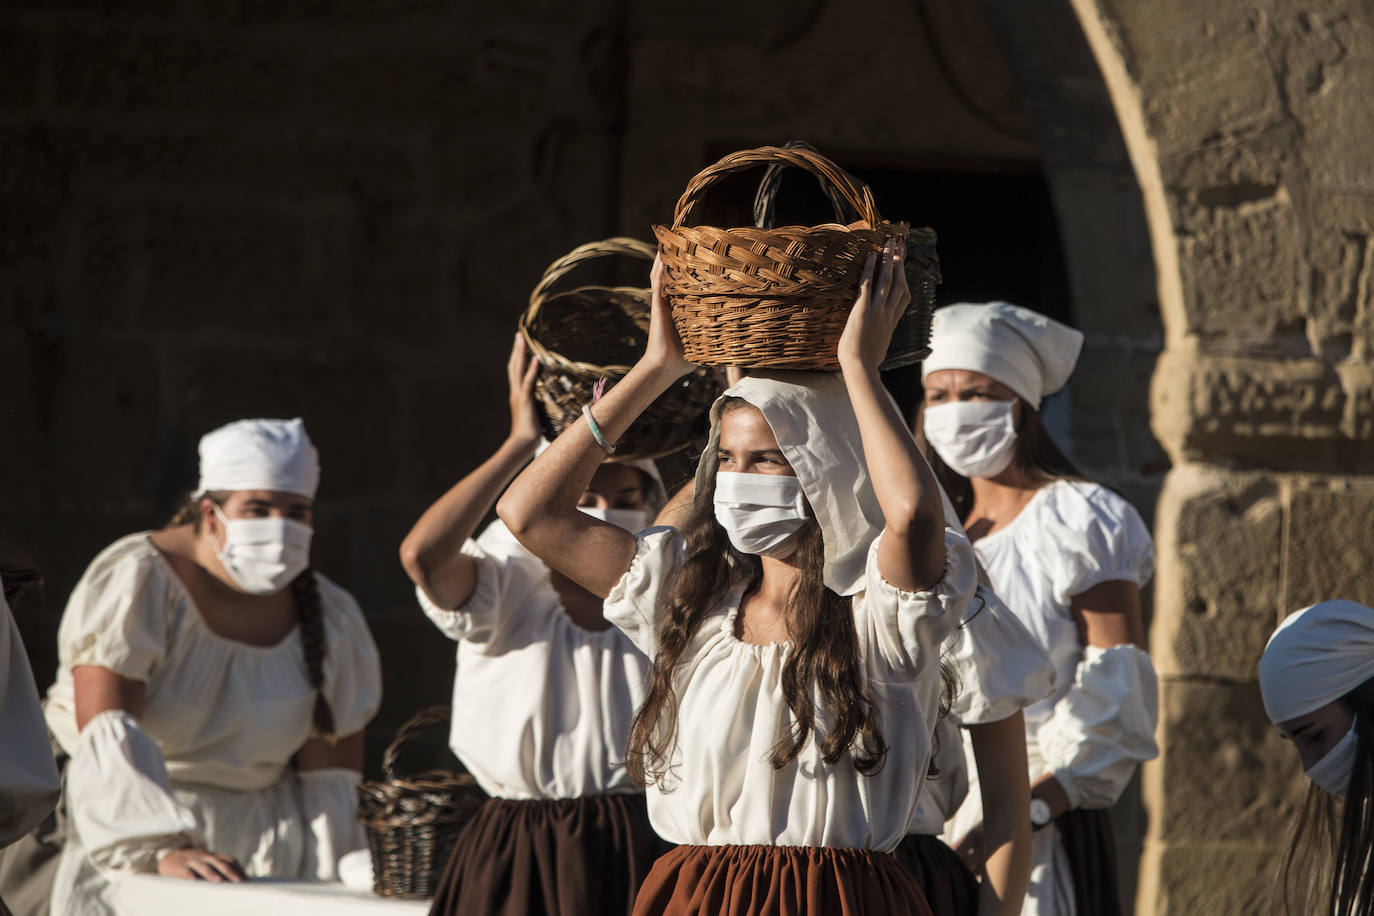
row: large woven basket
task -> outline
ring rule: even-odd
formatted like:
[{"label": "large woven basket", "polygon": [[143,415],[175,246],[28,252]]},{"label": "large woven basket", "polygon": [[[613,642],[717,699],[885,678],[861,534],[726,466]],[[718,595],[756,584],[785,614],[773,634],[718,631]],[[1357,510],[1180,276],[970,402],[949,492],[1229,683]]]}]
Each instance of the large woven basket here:
[{"label": "large woven basket", "polygon": [[[904,262],[912,300],[906,312],[894,330],[886,358],[880,368],[890,370],[918,363],[928,356],[934,306],[935,287],[940,281],[938,258],[935,249],[935,233],[930,229],[911,227],[907,241],[907,255]],[[765,171],[756,194],[753,211],[755,224],[759,229],[773,229],[776,223],[776,203],[782,175],[788,164],[773,162]],[[836,223],[848,223],[852,217],[852,211],[838,189],[821,175],[817,175],[822,190],[831,202]],[[789,150],[802,149],[815,153],[816,149],[803,141],[789,141],[783,148]]]},{"label": "large woven basket", "polygon": [[[652,262],[656,249],[636,239],[618,237],[582,245],[551,264],[530,296],[529,305],[520,318],[519,329],[542,367],[535,385],[547,437],[553,439],[581,416],[583,406],[593,401],[593,387],[604,378],[608,388],[626,375],[645,350],[650,320],[650,292],[648,288],[586,285],[555,292],[562,279],[581,264],[608,256],[628,256]],[[707,409],[720,391],[714,374],[700,369],[684,378],[652,403],[621,438],[611,461],[661,457],[676,451],[704,433]]]},{"label": "large woven basket", "polygon": [[449,722],[449,707],[433,706],[422,710],[400,727],[383,758],[383,781],[365,781],[359,785],[360,818],[366,829],[373,865],[374,891],[381,896],[404,898],[430,898],[437,892],[439,880],[459,834],[486,797],[470,773],[441,770],[429,770],[402,777],[397,774],[398,758],[407,743],[424,731]]},{"label": "large woven basket", "polygon": [[[834,371],[838,369],[837,346],[857,293],[864,264],[870,252],[880,252],[888,239],[907,240],[907,257],[934,262],[934,232],[918,229],[909,241],[907,224],[883,222],[869,188],[813,150],[766,147],[733,153],[694,176],[676,205],[673,225],[654,227],[665,269],[664,286],[687,359],[699,365],[784,368]],[[860,218],[855,222],[762,229],[757,227],[726,228],[688,225],[704,194],[723,177],[753,167],[774,165],[802,167],[833,187]]]}]

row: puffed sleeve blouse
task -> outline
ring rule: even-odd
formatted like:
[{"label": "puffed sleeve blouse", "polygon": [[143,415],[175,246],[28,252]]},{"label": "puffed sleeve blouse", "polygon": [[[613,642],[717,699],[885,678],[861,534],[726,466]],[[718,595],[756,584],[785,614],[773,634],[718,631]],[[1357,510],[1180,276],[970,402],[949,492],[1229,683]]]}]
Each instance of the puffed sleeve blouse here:
[{"label": "puffed sleeve blouse", "polygon": [[[99,666],[146,685],[146,707],[139,724],[161,750],[171,782],[242,791],[263,789],[281,779],[293,755],[313,733],[314,691],[309,680],[299,626],[273,646],[254,646],[222,637],[209,629],[184,586],[145,532],[124,537],[100,553],[91,563],[69,598],[58,632],[59,672],[44,704],[48,726],[69,756],[75,754],[81,742],[76,723],[72,668],[85,665]],[[360,607],[350,594],[317,572],[325,632],[324,690],[340,736],[360,731],[373,716],[381,699],[380,658]]]},{"label": "puffed sleeve blouse", "polygon": [[519,544],[499,519],[461,549],[477,561],[477,577],[472,596],[459,608],[443,609],[417,587],[417,598],[424,612],[443,633],[457,642],[450,741],[452,749],[489,795],[513,799],[549,799],[637,791],[623,765],[631,718],[644,698],[649,659],[618,629],[591,630],[577,625],[566,611],[545,564]]},{"label": "puffed sleeve blouse", "polygon": [[[828,765],[812,739],[793,763],[775,770],[770,759],[778,739],[788,732],[794,720],[781,688],[782,671],[792,649],[790,643],[749,644],[733,635],[744,590],[736,587],[700,626],[683,654],[677,691],[678,728],[667,777],[647,790],[650,820],[661,837],[679,844],[715,845],[748,844],[861,848],[890,852],[905,835],[922,789],[931,748],[931,729],[940,691],[939,646],[962,617],[976,583],[973,553],[962,533],[946,529],[946,568],[940,581],[924,592],[904,592],[884,580],[877,566],[878,538],[869,548],[863,586],[851,599],[865,680],[879,712],[889,754],[878,772],[861,775],[848,757]],[[675,529],[656,528],[640,533],[633,563],[606,599],[605,615],[651,657],[656,647],[655,631],[663,598],[675,579],[686,545]]]}]

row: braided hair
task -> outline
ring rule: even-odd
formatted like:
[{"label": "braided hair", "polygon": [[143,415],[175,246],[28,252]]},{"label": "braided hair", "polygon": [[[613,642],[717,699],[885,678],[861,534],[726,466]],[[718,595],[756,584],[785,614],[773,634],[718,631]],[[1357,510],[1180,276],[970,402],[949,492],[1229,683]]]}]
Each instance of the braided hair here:
[{"label": "braided hair", "polygon": [[[307,568],[292,581],[289,586],[297,613],[309,681],[316,694],[312,723],[322,739],[332,744],[336,739],[334,718],[329,703],[324,694],[324,661],[326,653],[326,641],[322,607],[317,578],[312,568]],[[199,533],[201,521],[198,499],[189,495],[165,527],[170,528],[191,523],[195,532]],[[221,508],[232,493],[229,491],[210,491],[203,494]]]},{"label": "braided hair", "polygon": [[328,701],[324,693],[324,660],[326,652],[325,628],[317,577],[312,568],[307,568],[291,582],[290,587],[297,612],[308,675],[311,685],[316,690],[316,699],[313,713],[313,724],[322,739],[331,744],[336,740],[334,717]]}]

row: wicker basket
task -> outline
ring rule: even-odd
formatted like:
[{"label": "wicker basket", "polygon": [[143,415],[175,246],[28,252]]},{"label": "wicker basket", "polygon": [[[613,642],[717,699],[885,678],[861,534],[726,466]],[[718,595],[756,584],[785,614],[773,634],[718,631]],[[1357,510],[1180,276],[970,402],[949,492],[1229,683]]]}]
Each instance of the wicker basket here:
[{"label": "wicker basket", "polygon": [[[881,369],[890,370],[918,363],[928,356],[934,306],[934,290],[940,279],[938,259],[935,250],[935,235],[930,229],[910,228],[905,264],[912,301],[893,333],[889,348]],[[760,182],[753,208],[755,226],[761,229],[774,229],[776,201],[786,164],[774,162],[768,166]],[[837,223],[849,223],[852,211],[837,187],[818,174],[822,190],[830,200]],[[789,150],[802,149],[814,153],[818,151],[803,141],[790,141],[782,148]]]},{"label": "wicker basket", "polygon": [[[934,263],[934,232],[917,229],[908,241],[909,227],[882,221],[869,188],[812,150],[768,147],[731,154],[695,176],[676,205],[673,225],[654,227],[665,269],[664,287],[687,358],[698,365],[784,368],[834,371],[838,368],[837,345],[853,303],[868,253],[880,250],[889,239],[907,240],[907,257]],[[861,218],[855,223],[766,229],[693,226],[687,225],[704,193],[722,177],[751,167],[771,165],[803,167],[834,187]]]},{"label": "wicker basket", "polygon": [[[610,386],[626,375],[646,347],[650,317],[650,292],[647,288],[583,286],[555,293],[554,289],[564,277],[582,263],[615,254],[653,261],[655,248],[635,239],[619,237],[583,245],[551,264],[530,296],[529,305],[519,320],[520,331],[542,367],[535,385],[548,439],[554,438],[579,418],[584,406],[592,401],[594,385],[604,378]],[[612,461],[662,457],[680,449],[704,433],[707,409],[721,390],[713,373],[700,369],[684,378],[652,403],[621,438]]]},{"label": "wicker basket", "polygon": [[431,898],[438,890],[438,882],[460,832],[486,798],[473,777],[465,772],[431,770],[400,778],[396,772],[398,758],[406,743],[427,729],[449,722],[449,707],[435,706],[422,710],[401,726],[385,753],[383,763],[384,781],[365,781],[359,785],[360,817],[367,831],[373,867],[374,891],[381,896],[404,898]]}]

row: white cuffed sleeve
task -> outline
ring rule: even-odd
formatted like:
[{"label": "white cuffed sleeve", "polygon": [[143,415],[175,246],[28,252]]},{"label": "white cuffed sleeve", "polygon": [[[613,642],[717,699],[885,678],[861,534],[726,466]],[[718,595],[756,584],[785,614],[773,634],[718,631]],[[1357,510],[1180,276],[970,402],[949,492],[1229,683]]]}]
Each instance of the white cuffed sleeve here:
[{"label": "white cuffed sleeve", "polygon": [[59,779],[32,673],[18,629],[0,591],[0,661],[5,665],[0,670],[0,721],[3,725],[4,737],[0,742],[0,849],[8,845],[29,831],[54,808],[60,789]]},{"label": "white cuffed sleeve", "polygon": [[865,575],[864,600],[852,602],[861,652],[874,654],[892,671],[904,674],[915,674],[926,659],[938,660],[938,650],[963,617],[977,586],[976,562],[972,548],[964,534],[947,527],[945,531],[946,567],[939,581],[926,591],[912,592],[897,588],[884,579],[878,567],[878,552],[881,535],[870,545]]},{"label": "white cuffed sleeve", "polygon": [[362,777],[360,773],[348,768],[337,767],[300,771],[298,775],[301,788],[302,808],[307,830],[303,876],[320,880],[338,880],[338,862],[345,854],[367,846],[366,836],[358,815],[358,800],[357,787]]},{"label": "white cuffed sleeve", "polygon": [[629,567],[607,596],[603,608],[605,618],[623,632],[639,650],[652,659],[656,648],[656,626],[664,590],[673,580],[683,561],[686,542],[676,529],[668,527],[654,527],[637,534],[636,553]]},{"label": "white cuffed sleeve", "polygon": [[427,616],[450,639],[463,641],[475,647],[487,647],[498,641],[504,630],[517,623],[520,610],[547,575],[547,567],[518,543],[501,521],[497,519],[476,539],[469,539],[460,551],[476,561],[476,576],[473,592],[464,604],[453,609],[439,607],[420,587],[416,589],[417,600]]},{"label": "white cuffed sleeve", "polygon": [[325,624],[326,646],[324,662],[324,691],[334,717],[336,733],[341,737],[362,731],[371,720],[379,707],[382,694],[382,677],[379,653],[361,608],[351,594],[317,572]]},{"label": "white cuffed sleeve", "polygon": [[158,858],[166,852],[203,843],[200,827],[193,813],[174,799],[162,752],[130,713],[115,708],[96,715],[82,729],[80,744],[67,769],[68,808],[78,839],[94,861],[105,867],[155,873]]},{"label": "white cuffed sleeve", "polygon": [[999,721],[1051,695],[1056,683],[1056,672],[1051,660],[1039,641],[987,585],[979,584],[962,621],[945,643],[942,661],[951,666],[958,680],[958,687],[949,714],[962,725],[978,725]]},{"label": "white cuffed sleeve", "polygon": [[1154,549],[1149,531],[1135,508],[1115,493],[1099,485],[1079,484],[1054,488],[1048,495],[1044,512],[1047,534],[1057,546],[1048,569],[1057,601],[1066,605],[1077,595],[1104,582],[1125,581],[1142,588],[1152,577],[1154,566]]},{"label": "white cuffed sleeve", "polygon": [[1048,770],[1061,783],[1073,808],[1103,808],[1115,803],[1139,763],[1156,757],[1158,750],[1154,735],[1158,714],[1158,679],[1148,654],[1129,644],[1105,649],[1088,647],[1078,667],[1071,689],[1055,706],[1050,718],[1038,729],[1036,739]]},{"label": "white cuffed sleeve", "polygon": [[101,666],[127,679],[146,682],[166,657],[167,643],[168,571],[144,535],[123,538],[94,559],[70,596],[57,633],[61,667]]}]

